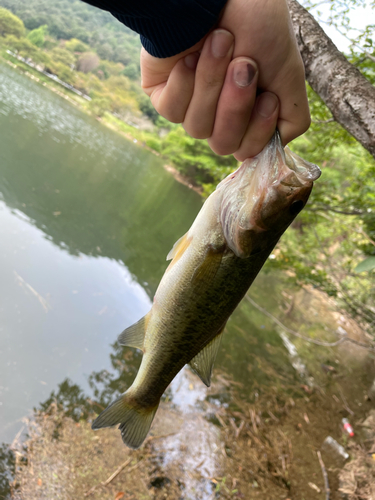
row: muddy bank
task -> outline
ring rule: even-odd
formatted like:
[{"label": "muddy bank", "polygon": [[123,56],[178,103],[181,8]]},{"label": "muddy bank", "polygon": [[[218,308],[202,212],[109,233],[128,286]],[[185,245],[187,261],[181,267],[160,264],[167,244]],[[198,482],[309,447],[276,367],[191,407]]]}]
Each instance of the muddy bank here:
[{"label": "muddy bank", "polygon": [[[236,380],[216,367],[212,385],[208,390],[186,366],[172,382],[158,411],[149,436],[140,450],[130,450],[124,446],[118,429],[91,430],[90,422],[96,415],[92,411],[86,420],[76,422],[54,403],[28,423],[29,439],[15,446],[17,460],[12,489],[14,499],[71,499],[75,498],[110,499],[163,499],[206,500],[235,498],[254,499],[326,499],[329,485],[329,500],[373,500],[375,437],[375,392],[372,387],[374,355],[350,341],[366,343],[366,336],[355,322],[337,311],[334,300],[324,300],[321,293],[307,286],[294,294],[283,291],[277,326],[295,371],[295,378],[285,378],[261,358],[256,359],[274,381],[267,385],[249,384],[257,364],[247,365],[251,372]],[[330,348],[317,346],[290,334],[289,330],[297,327],[301,314],[305,318],[298,333],[315,341],[350,339]],[[343,447],[348,456],[344,457],[324,442],[329,435]],[[352,439],[343,431],[342,418],[348,418],[356,435]],[[129,363],[129,351],[125,351],[123,362]],[[278,351],[269,344],[268,349],[277,357]],[[276,319],[270,315],[268,322]]]},{"label": "muddy bank", "polygon": [[[96,499],[169,499],[203,500],[216,498],[275,499],[322,499],[327,492],[317,452],[320,452],[329,483],[331,499],[371,499],[373,493],[375,462],[370,453],[375,452],[375,412],[370,413],[373,402],[364,402],[366,418],[350,417],[356,436],[350,441],[340,427],[342,416],[347,414],[342,401],[328,396],[322,388],[301,388],[300,397],[282,398],[276,391],[254,404],[247,403],[238,397],[239,384],[233,384],[223,375],[216,376],[213,386],[207,390],[193,373],[185,368],[172,387],[175,403],[162,402],[149,436],[140,450],[131,450],[123,446],[118,429],[104,429],[93,433],[88,421],[75,422],[53,403],[46,412],[39,413],[28,425],[29,439],[22,445],[15,446],[17,459],[15,476],[12,486],[12,497],[18,500],[91,498]],[[326,435],[332,435],[345,449],[350,457],[347,461],[323,443]],[[225,392],[229,403],[218,405],[216,398]]]}]

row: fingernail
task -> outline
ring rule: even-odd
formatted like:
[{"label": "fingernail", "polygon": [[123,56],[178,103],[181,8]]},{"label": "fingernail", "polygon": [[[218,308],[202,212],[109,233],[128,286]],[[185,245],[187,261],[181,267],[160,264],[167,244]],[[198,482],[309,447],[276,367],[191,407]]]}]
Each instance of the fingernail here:
[{"label": "fingernail", "polygon": [[212,53],[215,58],[223,58],[227,55],[233,44],[234,39],[233,35],[229,32],[225,30],[216,30],[212,33],[211,48]]},{"label": "fingernail", "polygon": [[261,117],[267,118],[271,116],[277,108],[278,104],[278,99],[275,94],[269,92],[265,92],[258,97],[256,105],[256,110]]},{"label": "fingernail", "polygon": [[189,69],[193,70],[196,68],[199,58],[199,53],[195,52],[195,53],[188,54],[184,59],[185,64]]},{"label": "fingernail", "polygon": [[254,78],[257,72],[256,67],[247,60],[243,59],[235,63],[234,68],[234,80],[238,87],[246,87],[250,85]]}]

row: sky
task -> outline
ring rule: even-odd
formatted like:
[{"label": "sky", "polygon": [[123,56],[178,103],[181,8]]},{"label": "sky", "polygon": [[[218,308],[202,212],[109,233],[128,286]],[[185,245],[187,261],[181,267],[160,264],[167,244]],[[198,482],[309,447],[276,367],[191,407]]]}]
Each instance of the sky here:
[{"label": "sky", "polygon": [[[362,7],[355,7],[351,12],[350,16],[351,22],[351,26],[354,28],[361,28],[365,27],[368,23],[375,23],[375,19],[374,10],[369,7],[364,8]],[[320,24],[326,33],[332,40],[339,50],[344,52],[348,50],[349,45],[349,41],[336,30],[335,28],[324,23],[325,24]],[[320,19],[328,20],[329,14],[329,5],[320,5],[318,9],[311,10],[312,15],[316,18],[316,10],[319,10],[322,14]]]}]

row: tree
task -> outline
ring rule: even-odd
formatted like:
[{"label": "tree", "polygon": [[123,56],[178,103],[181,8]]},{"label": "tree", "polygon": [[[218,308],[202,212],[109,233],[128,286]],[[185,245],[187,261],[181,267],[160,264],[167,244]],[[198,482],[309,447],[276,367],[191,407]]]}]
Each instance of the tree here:
[{"label": "tree", "polygon": [[45,42],[45,38],[48,33],[48,27],[47,25],[43,25],[38,28],[33,30],[27,35],[27,39],[32,43],[38,47],[43,47]]},{"label": "tree", "polygon": [[90,72],[94,69],[99,65],[99,58],[96,53],[88,52],[83,54],[82,55],[78,60],[77,63],[77,70],[86,73]]},{"label": "tree", "polygon": [[[310,85],[319,95],[330,110],[334,119],[339,123],[375,157],[375,88],[367,78],[338,50],[313,17],[308,11],[295,0],[288,0],[294,28],[299,48],[305,65],[306,77]],[[373,41],[369,34],[367,38],[369,46],[373,48]],[[368,53],[370,61],[375,62],[375,56]],[[335,2],[331,1],[332,7]]]},{"label": "tree", "polygon": [[54,61],[59,62],[71,68],[74,67],[76,60],[74,54],[62,47],[54,47],[50,52],[51,57]]},{"label": "tree", "polygon": [[349,315],[357,319],[365,330],[375,339],[374,277],[375,269],[369,265],[375,255],[375,143],[375,60],[374,25],[368,25],[355,32],[351,27],[350,12],[352,7],[364,4],[364,0],[323,0],[315,4],[310,0],[302,0],[307,8],[328,4],[330,8],[329,24],[334,25],[351,43],[345,54],[340,52],[325,33],[317,21],[321,22],[319,11],[313,16],[295,0],[288,0],[296,38],[305,67],[312,121],[310,129],[304,136],[294,141],[293,148],[306,159],[320,164],[323,168],[322,180],[317,182],[305,211],[300,216],[295,227],[298,231],[291,231],[280,241],[278,258],[270,264],[292,270],[294,280],[301,283],[308,283],[334,297],[338,303]]},{"label": "tree", "polygon": [[100,58],[103,59],[108,60],[112,60],[113,56],[113,49],[109,43],[104,43],[97,48],[97,52]]},{"label": "tree", "polygon": [[81,41],[81,40],[74,38],[73,38],[65,43],[65,48],[70,51],[73,52],[83,53],[88,51],[89,50],[89,46]]},{"label": "tree", "polygon": [[18,38],[22,36],[25,30],[23,22],[16,16],[6,9],[0,7],[0,36],[4,37],[8,35],[12,35]]},{"label": "tree", "polygon": [[139,68],[136,64],[132,63],[125,67],[124,71],[123,69],[123,74],[127,77],[132,80],[138,80],[136,79],[140,78],[140,72]]}]

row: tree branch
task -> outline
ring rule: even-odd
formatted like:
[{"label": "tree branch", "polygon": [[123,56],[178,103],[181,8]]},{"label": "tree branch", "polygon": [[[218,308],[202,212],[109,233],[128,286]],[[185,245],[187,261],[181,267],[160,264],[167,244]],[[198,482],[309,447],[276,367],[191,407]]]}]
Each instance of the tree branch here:
[{"label": "tree branch", "polygon": [[315,205],[310,206],[307,206],[305,210],[313,212],[325,211],[323,212],[329,211],[340,214],[353,216],[364,215],[366,212],[362,210],[356,209],[345,209],[345,210],[330,206],[330,205]]},{"label": "tree branch", "polygon": [[306,78],[311,86],[319,95],[330,110],[336,121],[340,124],[375,157],[375,88],[360,72],[356,67],[349,62],[333,43],[310,13],[295,0],[287,0],[299,49],[305,66]]}]

